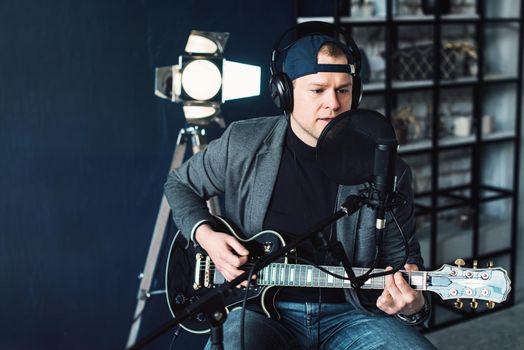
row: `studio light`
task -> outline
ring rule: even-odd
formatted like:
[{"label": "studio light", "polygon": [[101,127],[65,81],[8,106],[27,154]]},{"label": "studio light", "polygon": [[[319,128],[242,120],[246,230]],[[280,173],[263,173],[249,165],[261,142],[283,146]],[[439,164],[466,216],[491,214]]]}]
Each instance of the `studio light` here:
[{"label": "studio light", "polygon": [[223,52],[230,33],[220,32],[208,32],[193,30],[188,39],[185,49],[185,53],[179,56],[177,65],[156,68],[155,77],[155,95],[182,104],[186,120],[191,124],[207,124],[212,121],[224,124],[220,114],[220,104],[226,101],[236,99],[260,95],[260,67],[252,65],[229,61],[223,58]]},{"label": "studio light", "polygon": [[[182,104],[184,114],[187,122],[179,132],[171,161],[170,172],[178,168],[183,164],[186,154],[187,146],[190,145],[193,154],[204,150],[207,145],[205,126],[212,123],[224,127],[225,123],[220,114],[220,104],[226,101],[260,94],[260,67],[225,60],[222,56],[229,33],[205,32],[192,30],[185,48],[185,54],[179,56],[177,65],[156,68],[155,75],[155,95]],[[170,215],[170,209],[166,197],[163,196],[157,218],[140,283],[137,303],[127,343],[127,348],[136,347],[135,343],[140,330],[143,312],[149,297],[155,271],[165,234],[170,230],[167,229]],[[208,199],[207,204],[212,215],[220,215],[220,203],[216,196]]]}]

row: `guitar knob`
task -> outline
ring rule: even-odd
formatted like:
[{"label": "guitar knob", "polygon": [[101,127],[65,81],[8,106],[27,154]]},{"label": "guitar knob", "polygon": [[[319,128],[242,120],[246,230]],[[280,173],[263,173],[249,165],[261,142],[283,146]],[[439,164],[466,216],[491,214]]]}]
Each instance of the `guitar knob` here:
[{"label": "guitar knob", "polygon": [[272,248],[273,244],[272,242],[264,242],[263,245],[263,250],[265,255],[266,253],[266,255],[271,253]]},{"label": "guitar knob", "polygon": [[192,304],[199,300],[199,297],[197,296],[192,296],[189,300],[190,303]]},{"label": "guitar knob", "polygon": [[478,260],[474,260],[473,263],[473,269],[477,269],[478,264]]},{"label": "guitar knob", "polygon": [[478,307],[478,303],[475,299],[472,299],[471,303],[470,301],[470,305],[471,309],[476,310]]},{"label": "guitar knob", "polygon": [[463,307],[463,302],[459,299],[461,298],[457,298],[457,299],[454,303],[455,308],[458,309],[462,309]]},{"label": "guitar knob", "polygon": [[205,314],[203,313],[198,313],[196,317],[196,319],[200,322],[205,322],[206,320]]},{"label": "guitar knob", "polygon": [[459,268],[465,265],[465,261],[464,260],[459,258],[460,259],[456,259],[454,263],[455,263],[455,266],[456,264]]},{"label": "guitar knob", "polygon": [[491,301],[487,301],[489,302],[486,302],[486,307],[491,310],[492,309],[495,307],[495,302]]},{"label": "guitar knob", "polygon": [[186,300],[185,296],[181,293],[177,294],[174,301],[175,301],[175,303],[179,305],[184,304]]}]

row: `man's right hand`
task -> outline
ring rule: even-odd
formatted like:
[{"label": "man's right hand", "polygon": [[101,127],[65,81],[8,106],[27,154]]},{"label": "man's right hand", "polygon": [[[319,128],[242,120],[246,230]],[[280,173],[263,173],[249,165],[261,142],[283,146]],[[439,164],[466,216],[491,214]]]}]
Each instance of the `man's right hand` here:
[{"label": "man's right hand", "polygon": [[[224,277],[228,281],[230,281],[242,274],[244,271],[238,268],[247,262],[249,251],[233,236],[225,233],[214,231],[210,225],[206,224],[202,224],[197,229],[195,233],[195,238],[198,243],[208,254],[214,263],[216,268]],[[247,283],[245,280],[241,285],[245,287]]]}]

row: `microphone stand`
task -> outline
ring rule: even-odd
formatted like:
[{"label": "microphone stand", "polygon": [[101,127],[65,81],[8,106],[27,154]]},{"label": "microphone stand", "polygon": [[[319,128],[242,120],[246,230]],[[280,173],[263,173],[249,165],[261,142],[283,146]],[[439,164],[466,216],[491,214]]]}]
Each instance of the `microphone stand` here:
[{"label": "microphone stand", "polygon": [[[211,290],[203,297],[196,302],[189,305],[175,315],[174,319],[168,322],[127,349],[130,350],[138,350],[143,348],[157,338],[188,318],[202,312],[211,326],[211,341],[213,349],[223,349],[223,332],[222,325],[225,321],[227,317],[227,312],[225,307],[224,300],[227,296],[240,292],[235,286],[248,279],[250,273],[246,272],[236,278],[223,284],[219,287]],[[257,260],[257,267],[254,272],[259,271],[271,263],[284,256],[303,242],[316,236],[326,242],[328,248],[330,248],[329,243],[325,241],[325,237],[317,236],[323,229],[346,215],[350,216],[356,212],[364,205],[369,204],[369,199],[363,196],[350,195],[342,205],[340,210],[313,226],[310,231],[304,234],[272,253],[262,257]],[[353,286],[358,288],[365,283],[365,280],[360,280],[356,277],[340,242],[334,248],[334,253],[336,258],[340,259]]]}]

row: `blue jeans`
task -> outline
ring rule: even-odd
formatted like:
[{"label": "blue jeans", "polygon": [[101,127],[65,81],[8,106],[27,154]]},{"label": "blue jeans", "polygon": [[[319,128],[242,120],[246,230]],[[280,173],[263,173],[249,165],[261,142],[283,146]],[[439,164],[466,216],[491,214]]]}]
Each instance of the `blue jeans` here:
[{"label": "blue jeans", "polygon": [[[350,303],[338,304],[321,304],[320,333],[318,338],[318,303],[310,303],[278,302],[277,306],[282,318],[278,321],[270,319],[264,315],[250,310],[246,310],[245,326],[245,350],[310,349],[317,349],[317,340],[321,341],[319,349],[357,349],[361,350],[378,349],[436,349],[427,339],[414,328],[403,324],[393,316],[371,316],[364,314],[356,309]],[[224,350],[240,349],[240,308],[230,312],[223,327],[224,333]],[[210,350],[210,342],[208,342],[205,349]]]}]

